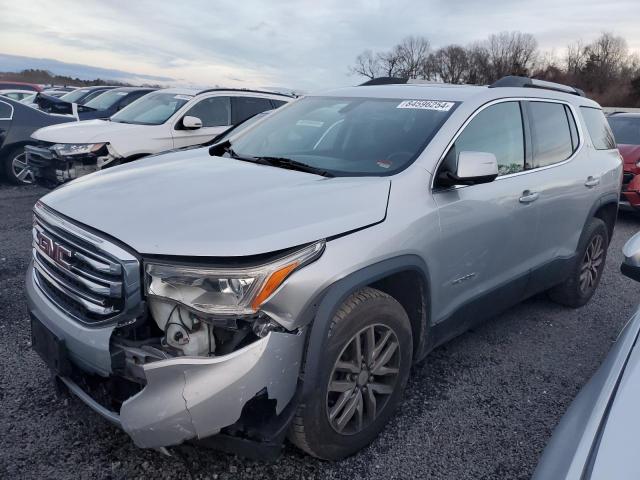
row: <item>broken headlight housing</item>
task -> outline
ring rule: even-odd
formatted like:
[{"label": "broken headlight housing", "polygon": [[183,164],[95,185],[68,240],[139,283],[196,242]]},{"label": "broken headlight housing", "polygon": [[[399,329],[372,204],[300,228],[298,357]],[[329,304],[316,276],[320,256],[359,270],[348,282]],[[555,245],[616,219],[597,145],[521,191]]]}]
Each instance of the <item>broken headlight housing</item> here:
[{"label": "broken headlight housing", "polygon": [[246,268],[214,268],[194,266],[184,266],[151,262],[145,263],[145,282],[147,296],[171,301],[184,306],[191,310],[209,315],[248,315],[256,313],[261,305],[272,295],[291,273],[319,257],[324,250],[325,240],[314,243],[265,265]]},{"label": "broken headlight housing", "polygon": [[56,144],[51,147],[59,156],[85,155],[99,152],[107,143],[90,143],[88,144]]}]

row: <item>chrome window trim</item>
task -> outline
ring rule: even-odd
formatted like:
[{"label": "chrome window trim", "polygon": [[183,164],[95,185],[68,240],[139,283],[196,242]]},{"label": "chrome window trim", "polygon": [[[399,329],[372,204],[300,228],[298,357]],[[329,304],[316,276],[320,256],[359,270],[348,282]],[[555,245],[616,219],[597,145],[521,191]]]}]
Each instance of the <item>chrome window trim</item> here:
[{"label": "chrome window trim", "polygon": [[6,105],[11,109],[11,113],[9,117],[0,117],[0,120],[12,120],[15,112],[13,105],[10,105],[12,104],[5,102],[7,101],[0,100],[0,103],[2,103]]},{"label": "chrome window trim", "polygon": [[[435,189],[435,182],[437,177],[437,173],[446,155],[457,139],[472,120],[481,112],[487,108],[500,103],[528,101],[534,102],[558,103],[568,107],[572,114],[575,122],[579,141],[578,145],[574,152],[565,160],[546,166],[533,168],[519,172],[498,176],[494,181],[504,180],[517,176],[534,173],[538,171],[554,168],[564,165],[573,160],[581,151],[585,143],[585,137],[581,117],[577,115],[578,111],[574,105],[567,101],[535,97],[505,97],[488,102],[476,109],[465,121],[447,145],[440,157],[433,172],[430,188],[433,194],[461,188],[472,187],[476,185],[457,185],[449,188]],[[523,131],[525,127],[523,121]]]}]

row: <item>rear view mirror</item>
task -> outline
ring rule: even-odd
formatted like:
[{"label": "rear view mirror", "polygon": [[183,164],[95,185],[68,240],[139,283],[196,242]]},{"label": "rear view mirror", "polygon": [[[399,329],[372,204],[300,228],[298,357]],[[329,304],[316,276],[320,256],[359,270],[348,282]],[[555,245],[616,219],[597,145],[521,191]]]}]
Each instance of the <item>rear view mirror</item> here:
[{"label": "rear view mirror", "polygon": [[621,272],[626,276],[636,281],[640,281],[640,232],[637,233],[627,241],[623,248],[624,261],[621,266]]},{"label": "rear view mirror", "polygon": [[182,121],[183,127],[186,129],[198,129],[202,127],[202,122],[200,118],[192,116],[185,116]]}]

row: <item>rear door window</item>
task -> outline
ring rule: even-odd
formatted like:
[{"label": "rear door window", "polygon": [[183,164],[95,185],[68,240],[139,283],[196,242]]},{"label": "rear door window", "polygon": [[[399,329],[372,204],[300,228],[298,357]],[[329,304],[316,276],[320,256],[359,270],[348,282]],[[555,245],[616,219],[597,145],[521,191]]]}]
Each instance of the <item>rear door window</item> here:
[{"label": "rear door window", "polygon": [[270,99],[254,97],[232,97],[232,124],[236,124],[245,120],[259,113],[273,108]]},{"label": "rear door window", "polygon": [[530,123],[532,136],[533,164],[534,168],[542,167],[561,162],[569,158],[574,153],[574,142],[572,138],[571,128],[565,107],[563,103],[540,102],[528,101]]},{"label": "rear door window", "polygon": [[216,97],[205,98],[192,107],[185,115],[199,118],[202,122],[202,127],[207,127],[226,126],[230,125],[230,102],[229,97],[223,96],[214,96]]},{"label": "rear door window", "polygon": [[590,107],[580,107],[581,113],[595,149],[601,150],[616,149],[616,141],[602,110]]}]

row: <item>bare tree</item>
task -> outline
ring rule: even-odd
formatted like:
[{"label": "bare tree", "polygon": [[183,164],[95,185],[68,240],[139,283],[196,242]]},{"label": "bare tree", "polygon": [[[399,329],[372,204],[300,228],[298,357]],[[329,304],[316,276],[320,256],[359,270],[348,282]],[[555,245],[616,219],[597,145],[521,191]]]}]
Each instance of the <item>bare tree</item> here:
[{"label": "bare tree", "polygon": [[469,74],[469,57],[467,51],[462,47],[458,45],[449,45],[438,50],[430,56],[429,64],[424,76],[430,79],[432,72],[444,82],[456,84],[464,83]]},{"label": "bare tree", "polygon": [[491,81],[496,80],[506,75],[528,75],[535,63],[537,52],[537,42],[531,34],[519,32],[500,32],[502,33],[490,35],[487,42],[487,50],[489,54],[489,60],[491,64]]},{"label": "bare tree", "polygon": [[428,61],[430,50],[430,43],[425,37],[417,36],[409,36],[402,40],[402,42],[394,48],[394,52],[399,56],[399,72],[402,77],[413,79],[420,78],[425,70],[425,65]]},{"label": "bare tree", "polygon": [[628,51],[625,39],[621,37],[617,37],[610,33],[605,32],[592,43],[587,46],[585,50],[586,54],[586,59],[580,73],[582,83],[588,88],[599,92],[603,92],[617,79],[619,79],[622,72],[628,59]]},{"label": "bare tree", "polygon": [[564,61],[566,70],[568,74],[576,76],[578,75],[584,66],[587,56],[587,49],[581,40],[576,41],[567,46]]},{"label": "bare tree", "polygon": [[401,77],[401,56],[398,45],[392,49],[392,50],[378,54],[378,59],[380,66],[380,68],[384,76],[391,77]]},{"label": "bare tree", "polygon": [[483,43],[475,43],[467,48],[467,53],[469,64],[469,69],[466,81],[472,84],[487,84],[491,82],[493,78],[489,51]]},{"label": "bare tree", "polygon": [[371,50],[366,50],[358,55],[353,66],[349,67],[350,73],[373,79],[379,76],[380,68],[380,61],[379,56],[374,54]]}]

